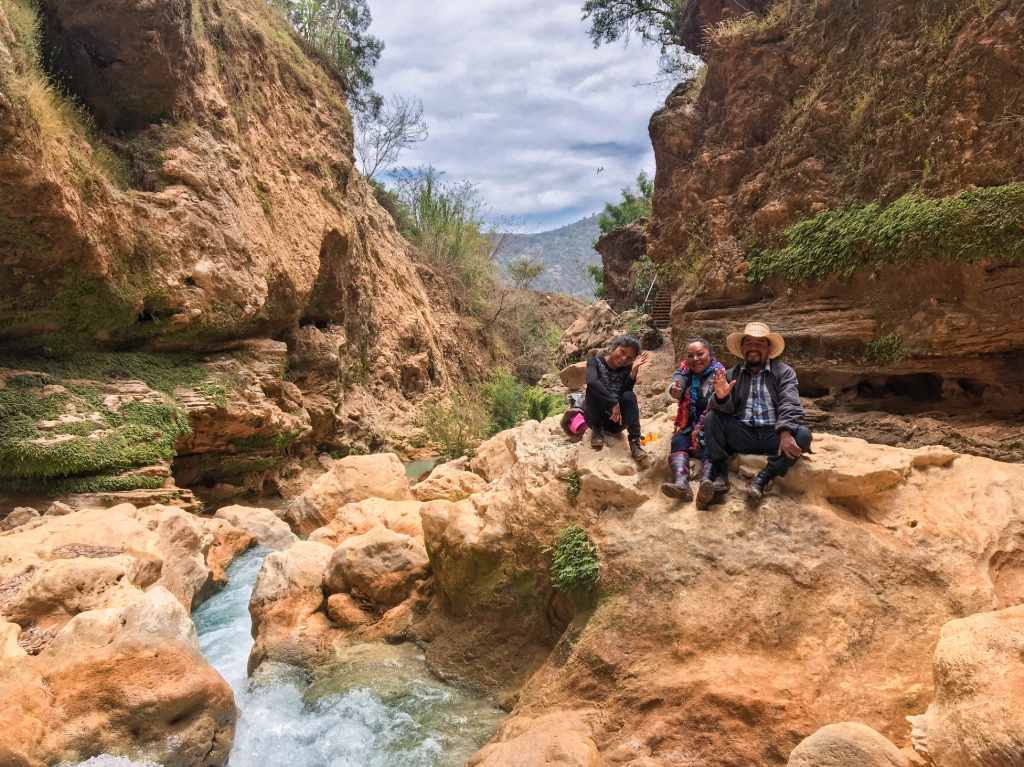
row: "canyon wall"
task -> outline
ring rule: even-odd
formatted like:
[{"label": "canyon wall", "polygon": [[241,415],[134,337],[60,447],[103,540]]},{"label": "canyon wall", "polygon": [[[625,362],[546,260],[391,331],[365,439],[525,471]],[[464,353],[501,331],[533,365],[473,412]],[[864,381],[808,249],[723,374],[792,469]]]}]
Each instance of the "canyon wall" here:
[{"label": "canyon wall", "polygon": [[678,87],[650,123],[657,169],[649,254],[674,283],[673,322],[676,340],[699,333],[716,342],[751,319],[765,320],[787,337],[787,356],[798,368],[805,395],[816,398],[826,422],[875,439],[922,443],[907,422],[880,430],[839,414],[840,409],[918,415],[937,412],[962,427],[957,434],[925,429],[960,449],[1018,461],[1022,455],[1018,428],[1001,433],[977,424],[978,419],[1019,423],[1024,392],[1024,292],[1024,230],[1019,223],[1024,206],[1024,155],[1019,140],[1024,89],[1021,58],[1024,6],[1019,0],[985,2],[873,0],[857,3],[801,0],[760,4],[754,14],[741,15],[730,0],[710,0],[690,5],[704,23],[684,25],[688,46],[707,62],[694,80]]}]

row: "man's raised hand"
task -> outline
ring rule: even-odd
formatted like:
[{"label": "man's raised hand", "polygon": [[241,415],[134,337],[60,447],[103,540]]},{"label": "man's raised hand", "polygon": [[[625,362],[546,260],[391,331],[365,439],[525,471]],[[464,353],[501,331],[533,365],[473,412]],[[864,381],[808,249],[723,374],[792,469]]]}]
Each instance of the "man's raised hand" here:
[{"label": "man's raised hand", "polygon": [[724,370],[720,369],[714,375],[713,384],[716,397],[719,400],[725,400],[730,394],[736,382],[735,380],[730,382],[726,380],[726,374]]}]

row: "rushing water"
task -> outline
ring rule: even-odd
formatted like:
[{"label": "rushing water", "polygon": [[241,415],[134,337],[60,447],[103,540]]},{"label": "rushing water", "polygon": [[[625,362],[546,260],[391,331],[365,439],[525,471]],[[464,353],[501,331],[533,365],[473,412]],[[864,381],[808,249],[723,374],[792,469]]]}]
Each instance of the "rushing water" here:
[{"label": "rushing water", "polygon": [[[228,585],[193,612],[203,654],[233,688],[240,713],[229,767],[452,767],[460,765],[494,733],[502,713],[475,698],[437,681],[430,675],[420,652],[411,645],[391,646],[377,643],[354,646],[340,661],[311,678],[288,666],[270,667],[252,681],[245,674],[251,642],[248,601],[266,549],[254,549],[237,559],[228,570]],[[82,767],[141,767],[136,763],[104,756],[84,763]]]}]

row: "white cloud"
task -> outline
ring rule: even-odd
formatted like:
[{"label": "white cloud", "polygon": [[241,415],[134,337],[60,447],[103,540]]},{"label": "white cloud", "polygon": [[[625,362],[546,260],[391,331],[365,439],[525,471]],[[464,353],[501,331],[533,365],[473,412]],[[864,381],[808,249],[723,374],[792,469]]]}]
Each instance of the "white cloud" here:
[{"label": "white cloud", "polygon": [[477,184],[496,218],[515,217],[530,231],[557,227],[599,210],[605,202],[617,199],[621,187],[631,185],[640,170],[654,171],[647,127],[651,113],[663,102],[666,88],[635,87],[657,78],[658,51],[638,45],[593,48],[580,17],[581,0],[370,0],[374,21],[371,31],[385,42],[386,48],[376,74],[376,89],[387,96],[395,93],[422,99],[431,137],[401,158],[402,165],[432,164],[455,180],[468,179]]}]

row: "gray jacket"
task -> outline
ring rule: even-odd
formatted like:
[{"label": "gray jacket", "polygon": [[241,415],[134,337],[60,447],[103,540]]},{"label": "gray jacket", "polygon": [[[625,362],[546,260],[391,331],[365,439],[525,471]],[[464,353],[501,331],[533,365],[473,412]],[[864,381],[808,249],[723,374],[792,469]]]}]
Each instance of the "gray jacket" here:
[{"label": "gray jacket", "polygon": [[[805,413],[800,399],[797,375],[792,367],[776,359],[770,360],[765,369],[767,387],[776,412],[775,432],[788,431],[794,433],[798,427],[805,425]],[[730,381],[737,381],[730,394],[724,401],[714,397],[711,405],[712,409],[727,414],[739,416],[744,412],[746,401],[749,395],[751,383],[751,375],[742,362],[727,372],[726,378]]]}]

